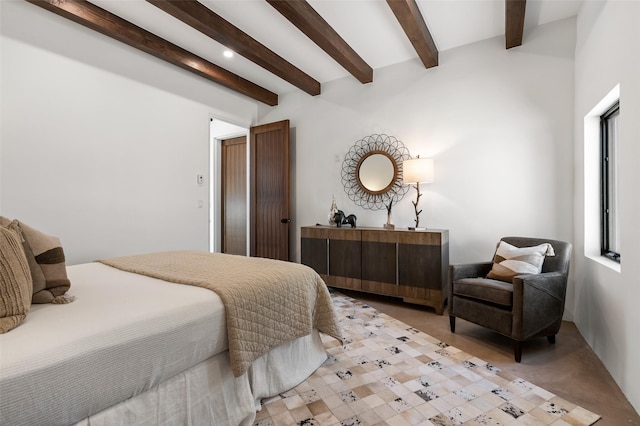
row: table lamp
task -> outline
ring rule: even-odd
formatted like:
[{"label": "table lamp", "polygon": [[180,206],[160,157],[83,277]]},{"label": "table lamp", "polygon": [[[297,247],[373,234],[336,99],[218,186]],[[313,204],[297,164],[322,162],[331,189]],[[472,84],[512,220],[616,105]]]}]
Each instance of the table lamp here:
[{"label": "table lamp", "polygon": [[418,210],[418,206],[419,200],[422,194],[420,192],[420,183],[430,183],[434,181],[434,163],[433,159],[427,158],[420,158],[417,156],[416,158],[403,161],[403,184],[410,184],[417,190],[417,196],[415,201],[412,201],[415,211],[415,227],[409,227],[410,230],[425,230],[427,227],[419,227],[419,216],[422,210]]}]

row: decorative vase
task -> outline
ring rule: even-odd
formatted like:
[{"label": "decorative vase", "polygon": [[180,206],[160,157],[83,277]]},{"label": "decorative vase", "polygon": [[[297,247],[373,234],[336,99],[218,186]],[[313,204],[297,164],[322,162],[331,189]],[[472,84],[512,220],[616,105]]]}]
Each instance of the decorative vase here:
[{"label": "decorative vase", "polygon": [[328,217],[328,221],[330,225],[335,225],[336,223],[334,219],[335,214],[338,212],[338,209],[336,204],[335,197],[333,197],[332,204],[329,213]]},{"label": "decorative vase", "polygon": [[390,201],[389,205],[387,207],[387,222],[382,226],[386,229],[394,229],[395,227],[393,223],[392,222],[392,214],[391,216],[392,202],[394,201]]},{"label": "decorative vase", "polygon": [[389,212],[387,219],[387,223],[386,223],[382,226],[386,229],[394,229],[395,227],[395,226],[392,222],[391,218],[391,214]]}]

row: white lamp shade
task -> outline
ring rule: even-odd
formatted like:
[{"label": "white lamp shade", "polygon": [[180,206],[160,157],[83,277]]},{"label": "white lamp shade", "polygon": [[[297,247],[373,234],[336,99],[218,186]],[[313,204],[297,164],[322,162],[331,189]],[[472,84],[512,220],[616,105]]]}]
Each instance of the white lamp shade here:
[{"label": "white lamp shade", "polygon": [[403,181],[405,184],[424,183],[430,183],[434,181],[434,163],[433,159],[427,158],[416,158],[403,161]]}]

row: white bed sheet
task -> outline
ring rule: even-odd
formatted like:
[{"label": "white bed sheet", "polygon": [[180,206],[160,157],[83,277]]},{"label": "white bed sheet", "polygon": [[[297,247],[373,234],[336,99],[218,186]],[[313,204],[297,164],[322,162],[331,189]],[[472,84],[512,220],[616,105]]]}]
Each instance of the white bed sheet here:
[{"label": "white bed sheet", "polygon": [[137,395],[227,349],[224,308],[219,297],[211,291],[196,287],[175,284],[118,270],[99,263],[89,263],[69,267],[68,272],[72,285],[69,294],[77,297],[74,302],[64,305],[33,305],[24,323],[10,332],[0,336],[0,424],[72,424],[132,396]]}]

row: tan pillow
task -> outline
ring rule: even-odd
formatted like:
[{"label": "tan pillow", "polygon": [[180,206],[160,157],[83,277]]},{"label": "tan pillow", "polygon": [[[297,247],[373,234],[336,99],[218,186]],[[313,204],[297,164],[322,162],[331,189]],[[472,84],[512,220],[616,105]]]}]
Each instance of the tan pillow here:
[{"label": "tan pillow", "polygon": [[64,296],[71,286],[67,275],[64,252],[57,237],[47,235],[19,221],[15,220],[6,225],[8,219],[1,217],[0,224],[19,231],[23,239],[24,252],[28,259],[33,282],[33,290],[32,303],[67,303],[72,300]]},{"label": "tan pillow", "polygon": [[0,333],[6,333],[21,324],[27,316],[31,304],[32,284],[28,263],[18,233],[0,226]]},{"label": "tan pillow", "polygon": [[6,224],[5,218],[1,218],[0,225],[4,226],[13,231],[17,234],[22,242],[23,247],[28,263],[31,274],[31,277],[34,289],[41,289],[46,288],[46,280],[41,268],[36,261],[35,256],[30,246],[26,241],[24,237],[18,221],[14,220]]},{"label": "tan pillow", "polygon": [[532,247],[517,247],[500,240],[495,254],[492,268],[487,277],[488,278],[499,280],[511,283],[514,276],[522,274],[537,274],[541,272],[545,256],[555,256],[553,249],[550,243],[545,243]]}]

